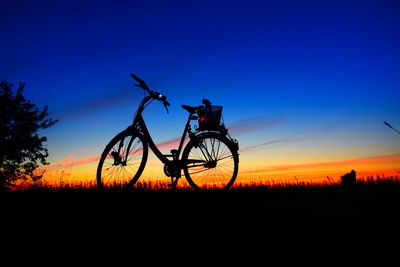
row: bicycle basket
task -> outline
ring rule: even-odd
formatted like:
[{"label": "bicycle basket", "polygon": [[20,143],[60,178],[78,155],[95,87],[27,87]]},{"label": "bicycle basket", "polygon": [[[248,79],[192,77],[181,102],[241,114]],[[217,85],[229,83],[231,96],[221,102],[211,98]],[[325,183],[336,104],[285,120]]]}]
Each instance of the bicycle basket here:
[{"label": "bicycle basket", "polygon": [[198,119],[199,123],[198,128],[199,131],[215,131],[220,129],[221,124],[222,108],[224,107],[215,105],[211,105],[207,108],[201,109],[197,112],[198,114]]}]

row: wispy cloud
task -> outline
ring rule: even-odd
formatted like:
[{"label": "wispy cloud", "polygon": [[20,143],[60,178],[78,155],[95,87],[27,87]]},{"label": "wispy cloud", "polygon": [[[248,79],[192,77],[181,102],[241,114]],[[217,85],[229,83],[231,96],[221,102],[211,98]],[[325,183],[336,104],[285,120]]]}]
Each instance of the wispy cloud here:
[{"label": "wispy cloud", "polygon": [[278,125],[282,123],[284,119],[280,118],[276,118],[256,117],[252,117],[245,119],[234,122],[228,125],[227,126],[230,132],[231,133],[235,135],[240,135],[260,130],[267,128],[270,128]]},{"label": "wispy cloud", "polygon": [[298,138],[296,139],[279,139],[268,141],[254,145],[246,147],[240,150],[242,152],[246,151],[245,152],[253,150],[261,149],[272,145],[277,144],[283,145],[288,144],[300,142],[305,140],[309,138]]},{"label": "wispy cloud", "polygon": [[66,156],[61,160],[57,162],[53,163],[52,163],[45,168],[49,170],[56,169],[69,168],[73,166],[78,162],[79,164],[83,164],[84,163],[79,163],[80,160],[73,160],[81,155],[88,152],[92,150],[92,147],[83,147],[71,153]]},{"label": "wispy cloud", "polygon": [[159,143],[156,145],[157,147],[160,151],[173,149],[177,149],[179,145],[181,138],[182,137],[176,137],[163,142]]},{"label": "wispy cloud", "polygon": [[74,152],[70,154],[63,158],[65,159],[62,160],[70,160],[75,157],[83,153],[85,153],[91,150],[93,148],[89,147],[86,147],[79,149]]},{"label": "wispy cloud", "polygon": [[71,166],[70,164],[71,168],[72,166],[76,166],[89,163],[93,162],[98,161],[100,160],[100,156],[89,156],[91,157],[87,157],[83,158],[73,161],[70,162]]},{"label": "wispy cloud", "polygon": [[260,172],[265,173],[271,172],[288,171],[307,169],[335,168],[354,168],[357,166],[363,166],[382,165],[386,165],[395,164],[400,165],[400,154],[393,154],[391,155],[375,156],[356,159],[344,160],[338,161],[320,162],[300,164],[279,165],[271,166],[264,168],[249,171],[245,171],[242,173],[256,173]]},{"label": "wispy cloud", "polygon": [[[53,169],[58,169],[71,168],[71,167],[89,163],[95,162],[100,160],[100,155],[95,156],[95,155],[79,158],[80,155],[87,152],[91,150],[91,148],[89,147],[85,147],[65,156],[63,159],[55,163],[50,164],[47,168],[48,170]],[[173,138],[157,144],[158,149],[161,151],[173,149],[175,149],[179,146],[180,138]]]},{"label": "wispy cloud", "polygon": [[[242,148],[241,147],[241,152],[253,151],[254,150],[263,149],[273,145],[280,145],[280,146],[297,143],[302,142],[308,140],[315,140],[315,139],[323,137],[330,134],[335,131],[332,128],[324,126],[325,127],[321,127],[314,129],[310,128],[310,129],[300,131],[292,134],[293,137],[277,139],[273,140],[269,140],[253,145]],[[300,137],[295,137],[295,136],[299,136]]]},{"label": "wispy cloud", "polygon": [[[245,120],[240,120],[231,124],[227,126],[230,130],[233,135],[239,135],[260,130],[265,128],[272,127],[281,123],[283,121],[280,119],[273,119],[258,117],[252,117]],[[97,161],[101,158],[94,155],[82,158],[79,158],[80,155],[87,152],[91,149],[87,147],[78,150],[66,156],[60,161],[50,165],[49,168],[70,168],[70,167],[89,163]],[[163,151],[173,149],[177,149],[179,145],[181,137],[175,137],[157,144],[158,150]],[[262,147],[267,145],[272,142],[267,142],[252,147],[244,148],[248,150],[252,149],[256,149],[256,146]],[[274,142],[280,142],[284,144],[285,140],[277,140]],[[293,142],[296,140],[286,140],[288,142]],[[184,144],[184,145],[188,142],[188,138]],[[100,100],[99,106],[101,102]]]},{"label": "wispy cloud", "polygon": [[115,91],[111,90],[113,94],[102,96],[94,96],[89,100],[85,102],[68,106],[68,109],[55,110],[54,115],[57,119],[62,120],[68,119],[90,115],[125,103],[129,99],[133,99],[134,94],[134,90],[130,88],[125,90]]}]

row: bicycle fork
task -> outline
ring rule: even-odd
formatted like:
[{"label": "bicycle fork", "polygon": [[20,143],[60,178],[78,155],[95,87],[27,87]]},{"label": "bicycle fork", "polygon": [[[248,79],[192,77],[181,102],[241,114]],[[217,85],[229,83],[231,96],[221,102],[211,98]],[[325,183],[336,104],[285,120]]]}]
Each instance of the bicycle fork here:
[{"label": "bicycle fork", "polygon": [[129,152],[133,141],[135,137],[132,136],[129,141],[127,148],[126,152],[125,150],[125,155],[121,155],[121,150],[124,145],[125,139],[124,137],[120,142],[118,147],[118,151],[116,153],[115,151],[111,153],[114,159],[114,165],[118,165],[120,164],[124,166],[126,166],[126,163],[129,156]]}]

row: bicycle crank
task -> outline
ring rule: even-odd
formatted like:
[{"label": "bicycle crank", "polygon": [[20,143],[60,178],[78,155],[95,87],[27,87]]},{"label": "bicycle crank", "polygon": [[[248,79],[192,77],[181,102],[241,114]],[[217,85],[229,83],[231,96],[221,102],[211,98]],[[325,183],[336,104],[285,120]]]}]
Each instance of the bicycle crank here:
[{"label": "bicycle crank", "polygon": [[179,167],[178,167],[174,164],[165,164],[163,170],[166,176],[171,177],[176,177],[180,178],[181,176],[181,171]]}]

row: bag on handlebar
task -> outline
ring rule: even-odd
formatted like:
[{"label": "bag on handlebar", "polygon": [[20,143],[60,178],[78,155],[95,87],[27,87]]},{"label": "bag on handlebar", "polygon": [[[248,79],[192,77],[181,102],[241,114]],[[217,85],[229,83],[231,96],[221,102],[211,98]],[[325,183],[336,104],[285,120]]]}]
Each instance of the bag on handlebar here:
[{"label": "bag on handlebar", "polygon": [[222,111],[223,107],[222,106],[214,105],[208,105],[198,111],[198,119],[199,123],[198,128],[199,131],[216,131],[221,129],[221,123]]}]

